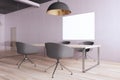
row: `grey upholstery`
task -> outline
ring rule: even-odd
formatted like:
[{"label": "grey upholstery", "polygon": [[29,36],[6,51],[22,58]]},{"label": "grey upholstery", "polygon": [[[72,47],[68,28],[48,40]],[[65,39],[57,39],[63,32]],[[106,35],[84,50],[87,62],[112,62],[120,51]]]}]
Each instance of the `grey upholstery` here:
[{"label": "grey upholstery", "polygon": [[32,45],[21,42],[16,42],[17,53],[18,52],[20,54],[31,54],[38,53],[39,49],[40,51],[39,47],[33,46]]},{"label": "grey upholstery", "polygon": [[33,63],[29,57],[28,56],[28,55],[33,54],[34,54],[38,53],[40,49],[39,48],[39,47],[34,46],[21,42],[16,42],[17,53],[20,54],[21,54],[25,57],[23,59],[19,61],[18,66],[19,69],[21,65],[24,61],[26,61],[27,60],[31,62],[33,65]]},{"label": "grey upholstery", "polygon": [[[71,76],[72,74],[72,72],[71,71],[60,63],[59,60],[63,58],[68,58],[73,57],[73,54],[74,50],[73,49],[62,44],[56,43],[45,43],[46,50],[47,54],[48,57],[53,58],[57,60],[56,65],[55,63],[56,66],[53,72],[52,77],[53,79],[54,75],[54,74],[58,65],[59,64],[60,64],[62,69],[64,68],[68,70],[70,72],[71,72]],[[52,66],[49,67],[45,70],[45,71],[51,67]],[[51,65],[53,66],[55,65]]]},{"label": "grey upholstery", "polygon": [[[95,43],[92,41],[85,41],[80,44],[87,45],[93,45]],[[85,52],[85,56],[87,59],[87,52],[91,51],[89,50],[91,49],[86,49]],[[83,52],[84,49],[81,48],[76,51]]]},{"label": "grey upholstery", "polygon": [[72,42],[68,41],[63,41],[62,44],[70,44]]}]

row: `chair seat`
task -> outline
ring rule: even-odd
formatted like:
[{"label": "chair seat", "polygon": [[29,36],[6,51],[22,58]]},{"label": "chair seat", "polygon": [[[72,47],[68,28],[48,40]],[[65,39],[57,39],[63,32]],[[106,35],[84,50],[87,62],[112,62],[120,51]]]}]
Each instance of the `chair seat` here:
[{"label": "chair seat", "polygon": [[23,56],[23,59],[18,62],[17,65],[18,63],[18,68],[20,68],[21,64],[27,60],[33,64],[35,65],[32,60],[28,57],[28,55],[35,54],[39,53],[39,49],[40,51],[39,47],[34,46],[21,42],[16,42],[17,53],[20,54],[24,55]]},{"label": "chair seat", "polygon": [[54,76],[54,74],[57,68],[57,67],[59,63],[62,69],[63,68],[64,68],[70,72],[72,76],[72,72],[67,68],[63,65],[61,64],[63,63],[60,63],[60,59],[65,58],[73,57],[74,50],[72,48],[62,45],[64,44],[54,43],[45,43],[45,45],[48,58],[49,57],[57,60],[57,62],[53,65],[47,68],[45,71],[49,69],[50,68],[55,65],[55,66],[54,70],[52,74],[52,79]]}]

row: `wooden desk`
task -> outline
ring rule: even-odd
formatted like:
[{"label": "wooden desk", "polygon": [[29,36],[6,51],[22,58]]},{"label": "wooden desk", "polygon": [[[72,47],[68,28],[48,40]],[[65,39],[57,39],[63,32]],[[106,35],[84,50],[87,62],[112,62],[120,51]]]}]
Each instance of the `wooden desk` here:
[{"label": "wooden desk", "polygon": [[[72,44],[66,44],[68,45],[64,45],[72,48],[83,48],[84,49],[82,53],[82,72],[85,73],[87,71],[100,64],[100,47],[102,46],[98,45],[86,45]],[[94,65],[88,68],[85,68],[85,59],[86,49],[88,49],[89,48],[97,48],[97,63]],[[34,44],[34,46],[43,46],[44,48],[45,44]]]}]

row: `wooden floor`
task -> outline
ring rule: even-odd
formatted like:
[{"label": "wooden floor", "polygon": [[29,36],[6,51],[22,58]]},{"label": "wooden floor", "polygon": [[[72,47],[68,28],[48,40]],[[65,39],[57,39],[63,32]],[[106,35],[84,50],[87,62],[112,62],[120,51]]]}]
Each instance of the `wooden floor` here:
[{"label": "wooden floor", "polygon": [[[104,61],[101,61],[101,64],[98,66],[90,70],[85,73],[82,73],[81,70],[81,59],[78,60],[74,59],[62,59],[61,62],[73,72],[73,75],[70,75],[70,73],[64,69],[62,71],[59,66],[56,72],[54,78],[51,78],[51,75],[53,71],[54,67],[50,69],[46,72],[43,71],[46,69],[46,68],[56,62],[55,61],[55,60],[45,57],[39,56],[39,55],[37,56],[30,56],[32,59],[37,65],[36,67],[32,66],[34,65],[28,62],[24,62],[21,67],[22,68],[18,69],[16,63],[22,58],[21,56],[13,57],[6,58],[0,59],[0,80],[120,80],[120,63]],[[87,60],[86,65],[88,67],[94,64],[95,62],[91,60]],[[4,54],[8,53],[9,54],[16,53],[14,52],[4,52]]]}]

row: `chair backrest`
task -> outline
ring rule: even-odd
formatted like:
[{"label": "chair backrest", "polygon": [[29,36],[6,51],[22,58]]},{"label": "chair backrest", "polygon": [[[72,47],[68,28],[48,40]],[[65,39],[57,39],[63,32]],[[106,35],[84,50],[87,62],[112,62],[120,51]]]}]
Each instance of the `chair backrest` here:
[{"label": "chair backrest", "polygon": [[[92,41],[86,41],[82,43],[85,45],[93,45],[95,43]],[[86,52],[90,51],[90,49],[86,49]]]},{"label": "chair backrest", "polygon": [[38,47],[34,46],[21,42],[16,42],[17,53],[22,54],[29,54],[38,53],[40,49]]},{"label": "chair backrest", "polygon": [[23,52],[24,54],[24,50],[25,44],[21,42],[16,42],[16,46],[17,52],[22,54]]},{"label": "chair backrest", "polygon": [[62,44],[70,44],[72,42],[68,41],[63,41]]},{"label": "chair backrest", "polygon": [[86,41],[82,43],[85,45],[93,45],[95,43],[92,41]]},{"label": "chair backrest", "polygon": [[66,58],[73,57],[74,50],[73,49],[69,47],[64,45],[65,44],[53,43],[45,43],[46,50],[47,54],[48,57],[58,59],[62,58]]}]

